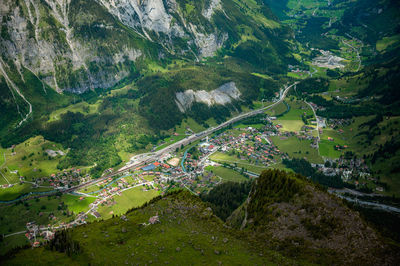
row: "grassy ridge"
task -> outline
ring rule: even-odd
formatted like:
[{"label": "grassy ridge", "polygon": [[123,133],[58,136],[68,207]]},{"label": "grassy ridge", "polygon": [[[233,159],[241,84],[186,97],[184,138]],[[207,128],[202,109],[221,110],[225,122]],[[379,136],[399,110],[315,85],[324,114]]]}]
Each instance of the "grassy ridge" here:
[{"label": "grassy ridge", "polygon": [[[127,215],[128,221],[124,221],[117,217],[109,220],[75,228],[69,232],[68,239],[79,244],[81,250],[69,258],[65,253],[61,253],[44,248],[23,250],[16,256],[8,259],[5,265],[26,264],[36,265],[40,263],[65,262],[81,265],[89,262],[95,264],[108,264],[112,263],[123,264],[134,260],[137,264],[148,263],[160,264],[166,262],[176,264],[186,264],[189,257],[193,264],[213,263],[220,261],[231,265],[239,263],[252,263],[259,264],[284,263],[288,261],[275,252],[264,249],[262,256],[237,233],[224,227],[221,221],[213,215],[199,199],[182,192],[153,202],[145,207],[132,211]],[[158,214],[160,222],[153,225],[145,226],[140,224],[147,222],[150,217]]]}]

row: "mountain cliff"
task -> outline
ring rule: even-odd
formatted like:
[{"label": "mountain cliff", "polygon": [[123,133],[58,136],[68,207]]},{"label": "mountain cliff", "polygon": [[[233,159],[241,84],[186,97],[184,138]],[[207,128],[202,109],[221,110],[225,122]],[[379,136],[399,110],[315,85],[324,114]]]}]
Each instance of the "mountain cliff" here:
[{"label": "mountain cliff", "polygon": [[[18,1],[6,0],[0,3],[1,29],[0,45],[2,61],[0,62],[3,76],[10,75],[12,67],[21,75],[22,69],[26,68],[33,73],[42,81],[59,92],[66,91],[81,93],[91,89],[111,87],[142,67],[140,61],[162,61],[167,58],[178,57],[197,59],[204,57],[214,56],[218,49],[231,45],[241,40],[241,26],[248,26],[261,20],[264,27],[270,29],[280,27],[273,17],[268,18],[263,10],[267,8],[256,5],[251,9],[257,16],[246,15],[246,8],[241,1],[226,1],[214,0],[210,1],[156,0],[141,1],[131,0],[22,0]],[[234,27],[236,21],[243,22]],[[263,40],[266,36],[260,36],[258,40]]]}]

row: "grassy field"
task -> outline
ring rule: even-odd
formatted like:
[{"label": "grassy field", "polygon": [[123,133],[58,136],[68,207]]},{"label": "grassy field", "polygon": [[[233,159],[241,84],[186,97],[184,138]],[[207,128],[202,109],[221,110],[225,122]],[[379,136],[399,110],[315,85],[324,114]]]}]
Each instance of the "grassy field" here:
[{"label": "grassy field", "polygon": [[267,168],[280,170],[293,173],[294,171],[292,169],[288,168],[282,163],[280,162],[281,163],[273,164]]},{"label": "grassy field", "polygon": [[103,219],[107,219],[113,216],[111,214],[119,215],[123,214],[128,210],[142,205],[158,195],[160,193],[154,190],[142,191],[142,187],[137,187],[132,189],[123,192],[121,196],[116,196],[114,197],[116,204],[111,206],[101,206],[98,211],[101,215]]},{"label": "grassy field", "polygon": [[273,79],[269,76],[265,74],[257,73],[251,73],[252,75],[263,78],[264,79],[270,80]]},{"label": "grassy field", "polygon": [[231,181],[236,182],[240,182],[245,181],[248,179],[246,177],[235,171],[231,169],[224,167],[220,166],[216,167],[210,166],[205,169],[212,172],[216,175],[222,178],[224,182]]},{"label": "grassy field", "polygon": [[91,185],[91,186],[86,187],[78,191],[79,192],[83,193],[87,193],[94,192],[100,190],[99,186],[95,185]]},{"label": "grassy field", "polygon": [[69,210],[74,212],[76,214],[87,211],[89,208],[89,204],[93,203],[94,202],[96,198],[92,197],[86,197],[82,200],[78,199],[81,197],[79,196],[77,196],[68,194],[64,194],[61,199],[67,206]]},{"label": "grassy field", "polygon": [[390,46],[396,44],[400,41],[400,35],[393,35],[395,36],[385,37],[383,38],[376,43],[376,49],[380,52],[384,50]]},{"label": "grassy field", "polygon": [[307,115],[312,115],[313,113],[311,109],[308,105],[303,102],[295,101],[295,100],[289,102],[290,107],[290,111],[277,119],[273,122],[275,125],[279,125],[278,124],[282,126],[281,130],[286,131],[293,132],[297,132],[301,130],[302,126],[304,126],[304,122],[303,122],[301,117],[304,113]]},{"label": "grassy field", "polygon": [[[15,146],[15,148],[6,152],[6,163],[3,168],[7,167],[7,171],[11,171],[18,170],[18,174],[9,174],[6,176],[11,178],[10,183],[14,183],[19,181],[19,175],[24,176],[27,180],[31,180],[32,178],[39,177],[48,176],[58,171],[56,167],[62,156],[50,157],[44,150],[50,149],[56,151],[60,150],[65,153],[68,152],[64,150],[61,145],[45,140],[41,135],[27,140],[24,142]],[[12,155],[13,151],[15,155]]]},{"label": "grassy field", "polygon": [[266,126],[263,124],[249,124],[251,125],[237,124],[239,125],[235,125],[234,128],[246,128],[251,127],[256,129],[260,129]]},{"label": "grassy field", "polygon": [[217,152],[210,156],[210,159],[216,162],[223,163],[236,163],[238,167],[247,169],[249,171],[259,174],[264,170],[268,168],[265,166],[251,164],[247,161],[245,160],[241,160],[237,158],[221,152]]},{"label": "grassy field", "polygon": [[[186,200],[182,195],[177,196],[158,201],[153,204],[127,214],[128,221],[124,221],[117,217],[112,219],[75,228],[71,232],[72,241],[78,241],[83,253],[69,257],[64,253],[53,251],[43,248],[23,250],[8,263],[15,265],[35,265],[39,264],[52,265],[56,263],[62,265],[81,265],[90,263],[92,265],[121,265],[132,262],[142,265],[149,264],[159,265],[163,264],[184,265],[188,264],[199,265],[212,265],[220,261],[227,265],[242,265],[246,264],[257,265],[287,264],[291,263],[276,252],[264,248],[260,256],[260,250],[231,229],[224,227],[220,220],[212,216],[203,218],[201,214],[205,212],[207,206],[197,198],[193,197]],[[140,225],[148,222],[149,218],[158,214],[160,222],[153,225],[145,226]]]},{"label": "grassy field", "polygon": [[287,106],[282,102],[281,103],[277,105],[273,108],[269,110],[266,111],[266,115],[267,114],[271,116],[275,116],[279,115],[283,113],[287,110]]},{"label": "grassy field", "polygon": [[180,135],[176,136],[174,135],[164,140],[165,143],[161,145],[156,148],[157,151],[162,149],[166,147],[183,139],[187,137],[187,135]]},{"label": "grassy field", "polygon": [[69,112],[78,113],[78,112],[82,113],[86,115],[90,114],[94,114],[98,112],[98,108],[101,102],[101,99],[94,104],[90,104],[86,102],[81,102],[67,106],[68,107],[58,109],[50,114],[48,122],[52,122],[60,119],[61,115],[66,113]]},{"label": "grassy field", "polygon": [[300,140],[296,137],[290,137],[286,139],[282,139],[278,136],[274,136],[270,138],[272,141],[280,150],[282,152],[288,153],[289,156],[295,158],[304,158],[308,159],[312,163],[323,163],[323,159],[318,155],[318,151],[310,146],[311,141],[305,140]]},{"label": "grassy field", "polygon": [[25,184],[17,184],[10,188],[2,189],[0,189],[0,201],[7,201],[16,199],[18,196],[31,192],[40,192],[54,190],[51,188],[43,188],[41,187],[37,188],[33,188],[31,184],[27,183],[23,183]]},{"label": "grassy field", "polygon": [[328,140],[326,140],[322,139],[319,144],[320,155],[324,157],[335,159],[335,158],[339,158],[342,154],[342,152],[334,149],[335,143]]},{"label": "grassy field", "polygon": [[7,149],[3,148],[0,146],[0,166],[2,166],[5,161],[5,155],[7,151]]},{"label": "grassy field", "polygon": [[[321,140],[319,144],[320,150],[320,154],[321,156],[334,159],[334,158],[338,158],[341,156],[340,155],[344,152],[335,150],[334,147],[337,145],[341,145],[341,146],[345,145],[349,146],[349,142],[350,142],[345,136],[345,135],[340,133],[336,130],[329,128],[325,128],[327,129],[324,129],[322,134],[320,134]],[[328,140],[328,138],[332,138],[334,140]]]},{"label": "grassy field", "polygon": [[27,238],[26,238],[24,234],[18,234],[20,235],[15,235],[5,238],[5,240],[0,242],[0,256],[4,255],[5,254],[12,249],[16,247],[21,247],[26,245],[30,243],[29,242]]},{"label": "grassy field", "polygon": [[176,132],[179,134],[185,134],[186,130],[187,126],[188,127],[195,132],[200,132],[204,130],[205,128],[199,124],[194,120],[191,118],[187,118],[182,121],[181,125],[176,128],[175,132]]},{"label": "grassy field", "polygon": [[[53,196],[49,198],[48,197],[27,201],[22,204],[4,205],[0,205],[0,234],[8,234],[26,230],[26,223],[34,221],[39,225],[56,224],[63,221],[71,221],[75,218],[72,216],[68,216],[66,212],[67,208],[62,206],[63,199]],[[22,233],[22,237],[7,237],[0,246],[0,254],[12,248],[26,243],[25,237]],[[57,219],[49,219],[50,214],[54,215]]]}]

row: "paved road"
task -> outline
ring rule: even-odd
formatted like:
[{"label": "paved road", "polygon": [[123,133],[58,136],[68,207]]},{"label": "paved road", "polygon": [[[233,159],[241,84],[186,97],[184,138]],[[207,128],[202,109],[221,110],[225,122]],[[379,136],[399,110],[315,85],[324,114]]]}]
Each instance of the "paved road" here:
[{"label": "paved road", "polygon": [[318,136],[317,145],[318,155],[320,155],[319,146],[320,138],[319,127],[319,123],[318,118],[316,112],[314,108],[311,104],[306,101],[304,101],[312,110],[316,120],[316,128]]},{"label": "paved road", "polygon": [[[233,118],[215,127],[210,128],[199,133],[191,135],[158,151],[145,153],[134,156],[134,161],[132,164],[125,166],[118,170],[112,173],[103,176],[97,179],[89,181],[73,187],[66,189],[54,191],[54,194],[58,192],[67,193],[82,189],[82,188],[90,186],[104,180],[122,173],[128,170],[136,168],[147,164],[157,160],[165,154],[169,153],[176,150],[176,148],[180,148],[182,145],[185,146],[203,138],[219,130],[239,121],[255,115],[260,114],[273,107],[281,103],[285,98],[290,89],[298,84],[300,82],[296,82],[291,85],[286,87],[283,92],[280,96],[279,100],[272,104],[268,106],[255,110],[240,114]],[[53,192],[50,192],[44,195],[27,196],[19,200],[24,201],[29,199],[44,197],[49,195]]]},{"label": "paved road", "polygon": [[199,133],[191,135],[158,151],[145,153],[134,156],[134,162],[131,164],[123,167],[119,170],[115,172],[97,179],[80,185],[72,188],[68,190],[68,192],[86,187],[103,180],[121,173],[130,169],[134,169],[138,167],[149,163],[157,160],[165,154],[172,152],[181,147],[182,145],[185,146],[205,137],[221,129],[226,127],[231,124],[235,123],[246,118],[262,113],[266,110],[270,109],[279,104],[284,100],[287,94],[291,88],[298,84],[298,82],[296,82],[291,85],[286,87],[281,95],[279,100],[272,104],[268,106],[255,110],[240,114],[237,116],[215,127],[210,128]]}]

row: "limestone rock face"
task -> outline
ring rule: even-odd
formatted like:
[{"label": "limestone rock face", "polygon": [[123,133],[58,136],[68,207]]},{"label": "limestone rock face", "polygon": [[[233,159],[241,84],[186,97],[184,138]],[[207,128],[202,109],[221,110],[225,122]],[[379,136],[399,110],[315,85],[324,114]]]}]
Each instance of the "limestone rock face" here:
[{"label": "limestone rock face", "polygon": [[[90,89],[111,87],[129,74],[128,66],[142,56],[142,51],[135,47],[125,44],[117,45],[109,43],[105,40],[92,40],[81,35],[88,34],[80,28],[88,23],[82,23],[82,13],[75,13],[76,6],[69,0],[27,0],[21,1],[5,0],[0,2],[0,15],[2,23],[2,34],[0,38],[1,57],[7,58],[7,62],[0,62],[5,70],[15,66],[22,80],[24,78],[22,73],[24,68],[32,72],[45,83],[58,91],[68,91],[76,93],[82,93]],[[98,23],[94,23],[91,30],[111,30],[114,26]],[[85,18],[91,22],[100,20],[100,18]],[[121,64],[119,69],[108,66]],[[115,49],[110,50],[100,49],[106,46]],[[11,73],[6,71],[5,76]]]},{"label": "limestone rock face", "polygon": [[236,86],[234,82],[230,82],[225,84],[224,84],[218,88],[209,92],[203,90],[195,91],[191,90],[187,90],[183,92],[176,93],[176,103],[181,112],[184,112],[191,108],[192,104],[195,102],[207,104],[208,106],[217,105],[225,105],[232,102],[232,101],[240,99],[241,94],[239,90]]},{"label": "limestone rock face", "polygon": [[[132,28],[140,35],[152,41],[156,41],[161,43],[166,47],[174,47],[173,38],[180,38],[188,39],[186,48],[190,49],[191,44],[194,43],[198,50],[198,56],[203,57],[213,56],[217,49],[219,49],[227,39],[227,33],[219,32],[215,27],[213,31],[206,30],[202,25],[193,25],[190,21],[186,19],[182,10],[175,0],[146,0],[142,1],[134,0],[96,0],[100,3],[112,14],[120,20],[124,24]],[[209,21],[217,9],[221,9],[221,5],[220,0],[211,0],[209,5],[204,7],[201,13]],[[160,36],[160,34],[165,34],[167,38]],[[151,32],[156,33],[156,36],[152,36]]]},{"label": "limestone rock face", "polygon": [[[193,11],[202,18],[201,23],[189,19],[184,7],[173,0],[23,0],[19,1],[3,0],[0,4],[1,33],[0,40],[0,53],[5,62],[0,62],[3,69],[16,69],[22,80],[24,68],[31,71],[43,82],[59,92],[65,91],[80,93],[98,88],[110,88],[129,75],[130,71],[137,60],[161,57],[167,54],[176,54],[198,58],[212,56],[224,44],[228,37],[227,33],[220,31],[211,22],[212,16],[221,6],[220,0],[201,1],[202,9]],[[5,76],[12,73],[6,71]]]}]

